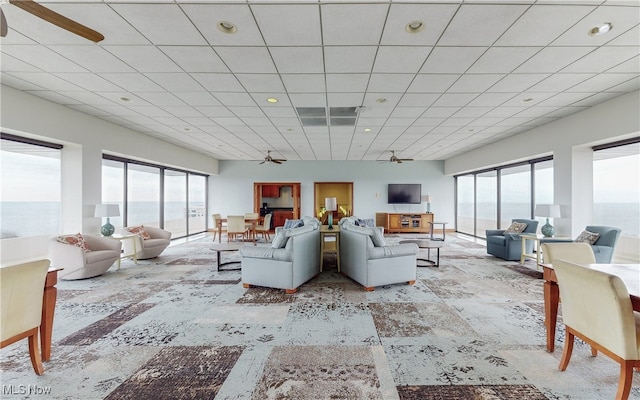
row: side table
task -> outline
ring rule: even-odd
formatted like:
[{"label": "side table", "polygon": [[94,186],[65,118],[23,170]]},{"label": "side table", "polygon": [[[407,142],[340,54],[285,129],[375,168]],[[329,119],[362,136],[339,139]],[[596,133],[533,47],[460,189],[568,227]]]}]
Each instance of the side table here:
[{"label": "side table", "polygon": [[[568,237],[549,237],[541,236],[533,234],[521,234],[521,243],[522,243],[520,264],[524,264],[525,260],[528,258],[535,259],[538,267],[543,263],[543,256],[542,251],[541,244],[547,242],[573,242],[572,238]],[[533,247],[533,253],[526,253],[526,242],[530,240],[534,242]]]},{"label": "side table", "polygon": [[[430,233],[430,240],[445,241],[445,229],[447,222],[428,222],[431,226]],[[442,227],[442,237],[440,238],[434,238],[434,233],[435,225],[441,225]]]},{"label": "side table", "polygon": [[326,239],[330,237],[331,241],[335,240],[335,244],[336,260],[338,272],[341,272],[340,265],[340,260],[339,241],[340,229],[338,225],[333,225],[333,229],[331,230],[328,229],[328,225],[322,225],[320,228],[320,235],[321,245],[320,258],[321,256],[320,265],[320,273],[323,269],[323,265],[324,253],[332,252],[335,250],[328,250],[325,245],[327,241]]},{"label": "side table", "polygon": [[137,245],[136,234],[126,235],[118,234],[114,234],[114,235],[107,237],[115,240],[119,240],[121,243],[125,240],[133,240],[133,253],[129,254],[122,254],[118,259],[117,266],[117,270],[120,270],[121,264],[121,259],[130,257],[137,265]]}]

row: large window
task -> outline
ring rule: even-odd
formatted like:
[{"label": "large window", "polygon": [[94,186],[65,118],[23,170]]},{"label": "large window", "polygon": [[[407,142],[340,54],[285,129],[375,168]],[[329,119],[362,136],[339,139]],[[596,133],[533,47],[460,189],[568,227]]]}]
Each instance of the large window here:
[{"label": "large window", "polygon": [[111,218],[111,222],[116,226],[148,225],[162,228],[171,231],[174,238],[181,237],[206,231],[206,213],[207,193],[206,176],[163,166],[148,164],[112,156],[105,155],[103,159],[102,177],[103,203],[120,204],[121,217]]},{"label": "large window", "polygon": [[551,157],[546,157],[512,165],[508,165],[456,176],[456,197],[457,201],[456,218],[456,231],[480,237],[485,237],[485,231],[492,229],[506,229],[511,223],[512,219],[521,218],[532,218],[533,211],[535,204],[551,204],[553,199],[553,161]]},{"label": "large window", "polygon": [[640,141],[631,141],[620,144],[613,144],[609,146],[603,146],[594,149],[593,176],[593,225],[600,225],[617,227],[621,229],[621,234],[616,249],[615,258],[630,258],[635,261],[640,253]]},{"label": "large window", "polygon": [[56,234],[60,233],[61,219],[61,146],[8,135],[3,133],[1,137],[0,158],[0,175],[1,181],[0,204],[0,239],[10,238]]}]

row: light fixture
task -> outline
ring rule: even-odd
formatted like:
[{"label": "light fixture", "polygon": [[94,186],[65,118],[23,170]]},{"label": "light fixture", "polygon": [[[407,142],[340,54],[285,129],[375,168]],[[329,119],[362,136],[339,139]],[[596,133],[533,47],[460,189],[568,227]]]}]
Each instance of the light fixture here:
[{"label": "light fixture", "polygon": [[131,102],[132,100],[130,98],[126,97],[121,97],[120,100],[124,102]]},{"label": "light fixture", "polygon": [[421,199],[424,204],[425,202],[427,206],[426,213],[430,213],[430,208],[431,198],[430,194],[429,194],[421,196]]},{"label": "light fixture", "polygon": [[380,103],[384,103],[388,100],[385,98],[379,98],[375,100],[377,101],[375,102]]},{"label": "light fixture", "polygon": [[221,21],[217,24],[217,28],[224,33],[230,34],[234,34],[237,32],[237,28],[233,23],[226,21]]},{"label": "light fixture", "polygon": [[371,128],[364,128],[364,132],[371,132]]},{"label": "light fixture", "polygon": [[269,98],[267,98],[266,101],[270,103],[277,103],[278,101],[278,99],[271,97]]},{"label": "light fixture", "polygon": [[521,102],[522,103],[527,103],[533,101],[533,98],[524,98],[526,99],[522,99]]},{"label": "light fixture", "polygon": [[99,204],[95,206],[94,215],[96,217],[106,217],[107,219],[106,223],[101,227],[101,234],[106,237],[112,236],[115,231],[115,227],[110,223],[110,217],[120,216],[119,205],[115,204]]},{"label": "light fixture", "polygon": [[551,237],[555,234],[555,229],[549,222],[549,218],[558,218],[561,216],[560,209],[560,205],[548,204],[540,204],[536,206],[534,216],[545,217],[547,222],[541,228],[542,234],[546,237]]},{"label": "light fixture", "polygon": [[331,198],[325,198],[325,209],[328,213],[328,228],[329,230],[333,230],[333,212],[337,210],[337,198],[333,197],[329,197]]},{"label": "light fixture", "polygon": [[409,23],[405,26],[405,30],[409,33],[413,33],[411,34],[417,33],[423,30],[425,26],[426,25],[422,22],[424,21],[416,20]]},{"label": "light fixture", "polygon": [[612,28],[612,24],[608,22],[607,22],[598,26],[591,28],[588,33],[589,36],[597,36],[605,34],[609,32]]}]

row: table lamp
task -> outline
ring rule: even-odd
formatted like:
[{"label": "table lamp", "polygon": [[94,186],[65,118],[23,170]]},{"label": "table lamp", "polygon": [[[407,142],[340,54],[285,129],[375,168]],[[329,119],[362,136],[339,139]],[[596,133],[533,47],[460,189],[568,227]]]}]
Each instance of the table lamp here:
[{"label": "table lamp", "polygon": [[560,209],[560,205],[548,204],[541,204],[536,206],[534,216],[545,217],[547,222],[541,227],[542,234],[546,237],[551,237],[555,234],[555,229],[549,222],[549,218],[558,218],[561,216]]},{"label": "table lamp", "polygon": [[106,217],[107,219],[106,223],[101,227],[101,234],[106,237],[112,236],[115,231],[115,227],[110,223],[110,217],[120,216],[119,207],[117,204],[99,204],[95,206],[95,212],[93,216],[103,218],[101,217]]},{"label": "table lamp", "polygon": [[421,199],[423,203],[426,203],[427,205],[426,213],[430,213],[430,208],[431,198],[430,194],[426,194],[428,195],[422,195]]},{"label": "table lamp", "polygon": [[334,196],[330,198],[325,198],[325,208],[328,213],[329,213],[328,218],[328,228],[329,230],[333,230],[333,212],[337,210],[337,200]]}]

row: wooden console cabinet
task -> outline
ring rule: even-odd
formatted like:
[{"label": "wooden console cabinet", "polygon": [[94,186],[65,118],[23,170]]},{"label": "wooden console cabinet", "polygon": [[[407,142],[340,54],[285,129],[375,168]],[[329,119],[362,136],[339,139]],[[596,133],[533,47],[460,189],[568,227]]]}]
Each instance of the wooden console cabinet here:
[{"label": "wooden console cabinet", "polygon": [[376,226],[384,226],[385,232],[392,233],[431,233],[431,226],[430,222],[434,221],[434,213],[376,213]]}]

